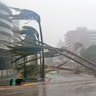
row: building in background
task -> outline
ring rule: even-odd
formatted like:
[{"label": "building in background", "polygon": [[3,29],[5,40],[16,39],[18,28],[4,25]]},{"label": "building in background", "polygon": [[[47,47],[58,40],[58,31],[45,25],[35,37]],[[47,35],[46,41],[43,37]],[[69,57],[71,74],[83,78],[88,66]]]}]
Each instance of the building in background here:
[{"label": "building in background", "polygon": [[60,48],[64,46],[65,44],[64,45],[65,42],[60,38],[58,42],[57,43],[57,47]]},{"label": "building in background", "polygon": [[[9,8],[4,2],[4,0],[0,0],[0,40],[8,41],[12,42],[10,41],[13,41],[13,25],[12,21],[9,16],[12,14],[11,10]],[[6,76],[9,77],[7,76],[11,75],[12,71],[11,73],[11,67],[12,67],[10,63],[10,61],[11,57],[9,51],[8,53],[7,48],[4,44],[0,43],[0,77],[2,77],[2,78]]]},{"label": "building in background", "polygon": [[65,34],[65,44],[68,49],[73,49],[74,45],[77,43],[82,43],[85,48],[86,48],[92,45],[96,45],[96,30],[89,30],[85,27],[82,27],[78,28],[75,30],[70,31]]}]

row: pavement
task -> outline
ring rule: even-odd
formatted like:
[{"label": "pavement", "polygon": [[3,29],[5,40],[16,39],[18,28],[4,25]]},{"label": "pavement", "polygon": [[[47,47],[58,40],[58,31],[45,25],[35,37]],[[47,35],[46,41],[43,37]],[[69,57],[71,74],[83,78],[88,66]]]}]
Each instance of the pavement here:
[{"label": "pavement", "polygon": [[58,74],[51,73],[53,74],[47,74],[48,78],[51,78],[47,80],[48,81],[43,83],[41,82],[35,83],[33,82],[25,84],[24,84],[21,86],[12,86],[0,87],[0,96],[96,96],[96,78],[94,78],[94,76],[83,74],[75,75],[77,74],[71,74],[66,72],[62,72]]},{"label": "pavement", "polygon": [[42,84],[44,84],[48,83],[51,79],[52,78],[45,78],[45,82],[37,81],[39,82],[35,82],[31,81],[33,82],[29,81],[31,82],[22,83],[22,84],[18,86],[17,84],[17,86],[13,85],[14,86],[9,86],[9,81],[11,80],[7,79],[3,79],[0,81],[1,85],[0,86],[0,90],[13,89],[14,87],[14,89],[18,88],[22,87],[21,88],[25,86],[25,87],[28,86],[34,86]]}]

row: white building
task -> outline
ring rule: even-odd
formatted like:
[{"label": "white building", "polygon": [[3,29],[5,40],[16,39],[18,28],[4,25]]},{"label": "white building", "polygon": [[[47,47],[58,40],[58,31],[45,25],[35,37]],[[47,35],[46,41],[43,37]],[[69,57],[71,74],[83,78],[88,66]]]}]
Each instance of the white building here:
[{"label": "white building", "polygon": [[78,28],[76,30],[72,30],[66,33],[65,36],[65,43],[67,48],[69,49],[73,49],[73,48],[76,43],[82,43],[85,48],[86,48],[92,45],[96,45],[96,30],[89,30],[85,27],[82,27]]},{"label": "white building", "polygon": [[[10,41],[8,42],[13,41],[13,25],[12,21],[9,16],[12,14],[11,10],[9,8],[4,2],[4,0],[0,0],[0,40],[8,41]],[[8,51],[7,52],[7,47],[3,44],[0,42],[0,77],[8,76],[12,73],[10,72],[11,66],[10,61],[11,57]]]}]

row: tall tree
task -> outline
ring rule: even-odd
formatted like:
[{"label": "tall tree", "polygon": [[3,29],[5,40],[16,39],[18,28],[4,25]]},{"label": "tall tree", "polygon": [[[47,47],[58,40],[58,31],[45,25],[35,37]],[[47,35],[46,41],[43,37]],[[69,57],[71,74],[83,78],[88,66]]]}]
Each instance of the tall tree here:
[{"label": "tall tree", "polygon": [[80,53],[80,55],[89,60],[95,63],[96,63],[96,45],[94,45],[90,46],[90,47],[86,49],[82,49]]},{"label": "tall tree", "polygon": [[[14,55],[18,58],[14,60],[16,61],[13,61],[13,62],[21,61],[21,62],[19,62],[19,65],[23,65],[22,64],[24,65],[24,74],[25,72],[24,76],[27,77],[26,74],[26,63],[27,63],[29,59],[28,60],[29,57],[28,56],[34,57],[33,56],[35,57],[34,59],[36,65],[37,63],[37,59],[36,60],[35,58],[37,58],[37,53],[38,55],[42,49],[42,45],[41,47],[38,41],[39,41],[39,36],[37,30],[32,27],[28,26],[24,26],[22,31],[21,32],[22,36],[23,34],[23,40],[21,37],[19,42],[14,42],[16,43],[9,45],[11,46],[7,46],[10,48],[10,52],[14,54]],[[23,58],[24,63],[22,63],[22,60]]]}]

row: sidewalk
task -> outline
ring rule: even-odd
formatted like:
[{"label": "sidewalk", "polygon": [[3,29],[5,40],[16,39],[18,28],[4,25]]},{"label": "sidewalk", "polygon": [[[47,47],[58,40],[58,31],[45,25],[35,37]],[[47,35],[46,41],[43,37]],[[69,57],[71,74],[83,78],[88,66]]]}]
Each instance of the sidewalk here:
[{"label": "sidewalk", "polygon": [[[4,81],[2,81],[3,83],[1,87],[0,85],[0,90],[15,89],[17,89],[23,87],[30,86],[34,86],[44,84],[48,83],[51,79],[52,78],[46,78],[45,82],[38,82],[40,81],[36,82],[31,81],[33,82],[27,82],[23,84],[15,86],[16,85],[12,86],[9,86],[8,82],[9,84],[9,81],[5,82],[8,84],[4,84]],[[5,79],[5,81],[6,81],[6,80]],[[5,85],[7,86],[4,86]]]},{"label": "sidewalk", "polygon": [[4,79],[6,78],[2,79],[0,77],[0,86],[8,86],[10,81],[10,78],[8,78]]}]

